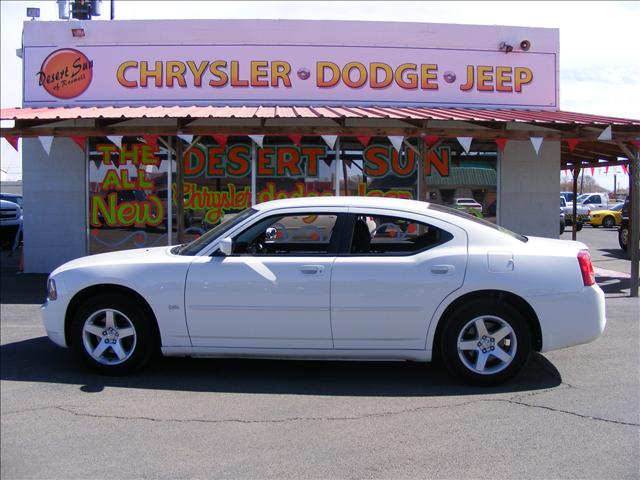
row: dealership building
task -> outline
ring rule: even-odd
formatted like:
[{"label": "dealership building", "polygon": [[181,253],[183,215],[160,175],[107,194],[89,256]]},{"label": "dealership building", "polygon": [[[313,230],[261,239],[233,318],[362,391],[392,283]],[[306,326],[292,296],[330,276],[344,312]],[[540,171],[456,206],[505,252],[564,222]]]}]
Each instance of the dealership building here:
[{"label": "dealership building", "polygon": [[560,111],[558,29],[380,22],[222,20],[82,21],[25,22],[23,36],[23,108],[2,109],[2,120],[14,120],[14,126],[1,129],[3,138],[15,144],[22,138],[24,210],[24,272],[49,272],[69,259],[106,251],[183,243],[254,203],[288,197],[331,195],[363,195],[418,199],[457,207],[525,235],[559,237],[559,171],[610,165],[634,166],[637,179],[640,121]]}]

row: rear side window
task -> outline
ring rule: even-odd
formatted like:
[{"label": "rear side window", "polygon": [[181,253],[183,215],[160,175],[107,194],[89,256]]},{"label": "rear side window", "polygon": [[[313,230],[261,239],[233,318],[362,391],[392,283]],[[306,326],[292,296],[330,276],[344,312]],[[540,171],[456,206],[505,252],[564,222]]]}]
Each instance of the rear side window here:
[{"label": "rear side window", "polygon": [[451,239],[452,235],[448,232],[432,225],[401,217],[374,215],[356,215],[354,223],[350,247],[350,254],[373,255],[403,255],[412,254],[445,243]]}]

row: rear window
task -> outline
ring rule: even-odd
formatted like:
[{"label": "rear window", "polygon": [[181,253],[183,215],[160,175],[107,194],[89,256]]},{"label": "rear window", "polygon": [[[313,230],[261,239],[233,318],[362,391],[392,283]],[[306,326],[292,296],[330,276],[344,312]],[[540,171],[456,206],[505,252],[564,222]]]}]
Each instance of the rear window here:
[{"label": "rear window", "polygon": [[505,228],[488,221],[466,213],[462,211],[435,204],[429,204],[429,209],[445,213],[472,221],[491,228],[518,240],[522,242],[526,242],[528,241],[527,237],[511,231]]}]

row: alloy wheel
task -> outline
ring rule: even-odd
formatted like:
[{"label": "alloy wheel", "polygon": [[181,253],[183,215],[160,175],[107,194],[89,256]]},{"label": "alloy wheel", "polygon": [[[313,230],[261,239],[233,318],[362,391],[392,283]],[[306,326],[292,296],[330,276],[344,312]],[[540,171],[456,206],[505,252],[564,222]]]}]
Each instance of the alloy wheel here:
[{"label": "alloy wheel", "polygon": [[466,368],[475,373],[482,375],[491,375],[503,371],[511,364],[517,353],[517,340],[514,330],[508,322],[497,316],[485,315],[474,318],[465,324],[457,338],[457,349],[459,358]]}]

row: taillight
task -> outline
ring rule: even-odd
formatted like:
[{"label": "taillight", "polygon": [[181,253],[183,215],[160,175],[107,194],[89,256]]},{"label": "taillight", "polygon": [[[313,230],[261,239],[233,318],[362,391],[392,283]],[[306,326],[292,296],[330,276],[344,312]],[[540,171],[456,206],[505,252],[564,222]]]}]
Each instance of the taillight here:
[{"label": "taillight", "polygon": [[589,252],[588,250],[580,250],[578,254],[578,260],[583,280],[584,286],[590,286],[595,284],[595,275]]}]

